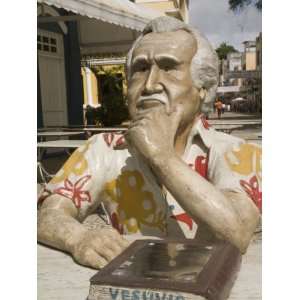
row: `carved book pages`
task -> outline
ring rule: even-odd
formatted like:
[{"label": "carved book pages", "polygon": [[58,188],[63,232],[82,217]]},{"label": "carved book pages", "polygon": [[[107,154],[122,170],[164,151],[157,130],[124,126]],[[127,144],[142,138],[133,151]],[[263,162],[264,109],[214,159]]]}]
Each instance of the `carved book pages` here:
[{"label": "carved book pages", "polygon": [[226,242],[222,242],[214,244],[206,244],[193,240],[139,240],[135,242],[120,255],[91,278],[88,300],[201,300],[222,300],[228,298],[241,264],[241,255],[238,249],[232,245]]}]

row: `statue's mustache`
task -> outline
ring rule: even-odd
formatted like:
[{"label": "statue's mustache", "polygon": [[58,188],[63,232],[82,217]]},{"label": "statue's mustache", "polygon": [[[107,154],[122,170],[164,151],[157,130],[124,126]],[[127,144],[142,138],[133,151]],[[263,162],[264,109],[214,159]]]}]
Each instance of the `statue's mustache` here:
[{"label": "statue's mustache", "polygon": [[168,100],[167,95],[159,93],[161,94],[156,94],[140,96],[139,100],[138,98],[137,104],[138,104],[142,103],[140,102],[151,101],[155,100],[161,102],[161,103],[166,105],[168,104]]}]

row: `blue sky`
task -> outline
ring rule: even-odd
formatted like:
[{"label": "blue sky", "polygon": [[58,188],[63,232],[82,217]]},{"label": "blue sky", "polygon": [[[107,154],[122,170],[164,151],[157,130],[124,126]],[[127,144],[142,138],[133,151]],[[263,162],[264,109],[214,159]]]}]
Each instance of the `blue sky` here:
[{"label": "blue sky", "polygon": [[254,40],[260,31],[262,26],[261,13],[257,11],[255,7],[248,7],[239,13],[234,13],[229,10],[228,0],[190,0],[189,18],[190,17],[189,23],[200,30],[209,40],[215,48],[223,41],[233,45],[236,49],[241,50],[243,49],[242,42],[246,40]]}]

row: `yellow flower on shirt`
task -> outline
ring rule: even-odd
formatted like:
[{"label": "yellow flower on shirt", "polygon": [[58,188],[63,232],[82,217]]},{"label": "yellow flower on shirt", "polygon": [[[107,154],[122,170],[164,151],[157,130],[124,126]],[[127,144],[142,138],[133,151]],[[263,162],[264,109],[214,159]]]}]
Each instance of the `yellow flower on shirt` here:
[{"label": "yellow flower on shirt", "polygon": [[78,176],[82,175],[87,168],[88,167],[88,163],[84,155],[87,150],[92,142],[93,141],[89,141],[81,147],[77,149],[76,150],[70,157],[60,170],[52,179],[50,182],[51,183],[55,184],[63,181],[69,177],[72,173],[77,176]]},{"label": "yellow flower on shirt", "polygon": [[244,143],[239,146],[239,148],[233,150],[225,154],[225,158],[232,171],[233,171],[246,176],[254,172],[261,180],[261,166],[262,152],[261,148],[253,144]]},{"label": "yellow flower on shirt", "polygon": [[165,231],[166,224],[165,223],[165,214],[157,209],[157,205],[153,197],[153,193],[144,190],[144,179],[140,172],[136,171],[137,170],[131,171],[127,170],[122,172],[118,177],[105,185],[105,190],[110,199],[118,204],[117,211],[119,222],[127,228],[128,232],[134,233],[139,231],[142,225],[158,228],[162,231]]}]

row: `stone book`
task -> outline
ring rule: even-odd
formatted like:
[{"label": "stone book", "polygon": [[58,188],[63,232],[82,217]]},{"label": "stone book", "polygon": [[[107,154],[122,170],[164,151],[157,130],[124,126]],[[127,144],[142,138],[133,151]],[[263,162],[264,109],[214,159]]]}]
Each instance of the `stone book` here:
[{"label": "stone book", "polygon": [[88,300],[206,300],[223,300],[228,298],[232,287],[239,271],[241,263],[241,255],[238,249],[232,245],[226,242],[220,242],[212,244],[205,243],[193,240],[138,240],[133,243],[122,253],[90,279],[90,287]]}]

